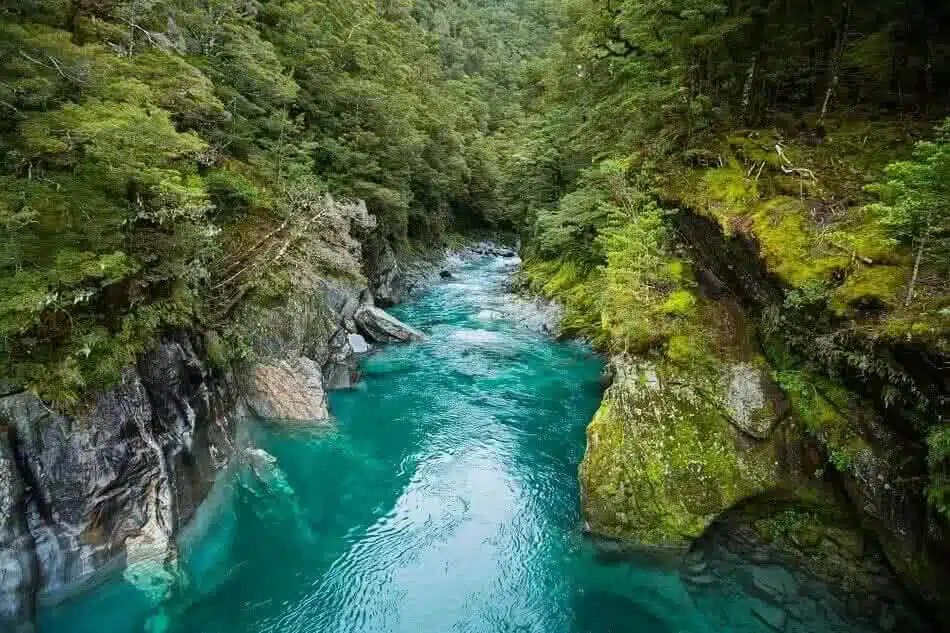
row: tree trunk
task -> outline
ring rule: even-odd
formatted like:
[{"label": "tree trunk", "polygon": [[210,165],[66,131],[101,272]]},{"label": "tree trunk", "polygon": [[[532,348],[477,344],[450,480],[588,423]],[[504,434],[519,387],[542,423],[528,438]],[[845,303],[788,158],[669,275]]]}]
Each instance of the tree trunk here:
[{"label": "tree trunk", "polygon": [[919,271],[922,258],[927,240],[927,236],[925,235],[921,237],[915,261],[912,278],[910,282],[905,300],[905,307],[910,306],[912,302],[916,283],[919,275]]},{"label": "tree trunk", "polygon": [[66,28],[72,35],[73,44],[82,45],[80,24],[82,13],[82,0],[71,0],[67,17]]},{"label": "tree trunk", "polygon": [[753,54],[747,74],[743,91],[742,104],[742,118],[747,120],[749,107],[751,102],[751,98],[757,62],[758,60],[758,52]]},{"label": "tree trunk", "polygon": [[841,23],[836,45],[831,64],[831,77],[825,95],[817,125],[819,132],[823,126],[828,110],[829,106],[840,81],[840,67],[847,36],[852,8],[852,0],[847,0],[843,4]]}]

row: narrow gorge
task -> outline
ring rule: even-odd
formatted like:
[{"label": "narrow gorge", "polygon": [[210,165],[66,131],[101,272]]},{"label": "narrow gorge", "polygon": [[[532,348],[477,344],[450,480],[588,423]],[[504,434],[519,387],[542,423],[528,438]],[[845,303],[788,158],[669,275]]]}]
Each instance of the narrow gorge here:
[{"label": "narrow gorge", "polygon": [[923,1],[609,0],[0,0],[0,631],[13,633],[532,632],[934,633],[950,628],[950,11]]}]

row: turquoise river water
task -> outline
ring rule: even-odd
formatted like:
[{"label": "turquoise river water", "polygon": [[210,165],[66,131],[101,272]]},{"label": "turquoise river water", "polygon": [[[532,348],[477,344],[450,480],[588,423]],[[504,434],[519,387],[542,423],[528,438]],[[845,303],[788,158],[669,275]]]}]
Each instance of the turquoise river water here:
[{"label": "turquoise river water", "polygon": [[[254,425],[248,431],[250,443],[277,460],[237,468],[222,479],[183,550],[184,586],[158,613],[139,590],[120,578],[40,614],[39,633],[139,633],[147,629],[181,633],[708,633],[724,630],[706,621],[674,567],[605,559],[584,535],[576,473],[585,447],[584,430],[600,399],[601,360],[582,344],[556,342],[524,325],[529,308],[503,289],[513,266],[510,260],[486,258],[456,265],[456,275],[394,313],[428,334],[426,342],[390,347],[363,360],[360,387],[331,395],[334,423],[313,428]],[[752,622],[743,631],[769,630]],[[745,599],[723,595],[724,604]]]}]

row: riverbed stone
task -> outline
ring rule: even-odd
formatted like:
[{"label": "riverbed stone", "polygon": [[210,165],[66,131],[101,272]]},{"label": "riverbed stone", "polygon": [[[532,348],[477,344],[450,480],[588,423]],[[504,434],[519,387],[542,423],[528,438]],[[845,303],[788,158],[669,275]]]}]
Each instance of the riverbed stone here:
[{"label": "riverbed stone", "polygon": [[[931,628],[918,614],[904,587],[890,568],[877,545],[866,539],[852,512],[840,505],[840,498],[832,489],[819,485],[808,489],[801,487],[796,491],[776,490],[744,501],[718,518],[693,545],[693,553],[702,554],[719,583],[711,587],[688,584],[690,594],[697,608],[718,631],[744,630],[751,619],[789,633],[811,633],[818,630],[884,631],[882,624],[892,624],[903,633],[931,633]],[[737,604],[748,601],[749,609],[721,609],[723,594],[737,596]],[[682,563],[681,576],[688,583],[690,558]],[[785,619],[778,614],[780,609],[788,615]]]},{"label": "riverbed stone", "polygon": [[754,617],[764,624],[773,631],[784,631],[788,620],[788,613],[783,608],[759,600],[753,599],[750,605],[750,609]]},{"label": "riverbed stone", "polygon": [[751,570],[752,585],[758,594],[769,601],[780,604],[784,604],[793,598],[798,590],[798,584],[790,572],[783,568],[776,566],[753,566]]},{"label": "riverbed stone", "polygon": [[424,339],[424,335],[417,330],[403,323],[383,310],[374,306],[364,305],[356,313],[354,318],[357,326],[367,339],[376,343],[401,343]]}]

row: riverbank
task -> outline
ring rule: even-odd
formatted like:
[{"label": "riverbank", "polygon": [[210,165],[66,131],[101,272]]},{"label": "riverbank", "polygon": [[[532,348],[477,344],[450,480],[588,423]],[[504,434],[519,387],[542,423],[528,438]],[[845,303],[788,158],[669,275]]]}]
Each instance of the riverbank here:
[{"label": "riverbank", "polygon": [[[0,492],[0,515],[6,517],[0,536],[0,550],[6,572],[0,584],[0,611],[9,626],[30,632],[36,609],[94,589],[117,568],[157,605],[167,601],[181,583],[179,538],[195,520],[204,501],[235,460],[243,462],[246,448],[242,429],[248,419],[272,419],[291,424],[326,423],[330,414],[326,395],[333,390],[352,388],[359,379],[358,358],[382,346],[421,338],[420,334],[377,307],[373,287],[404,298],[436,281],[448,251],[433,250],[427,257],[409,257],[384,271],[363,256],[354,236],[373,224],[364,207],[355,204],[355,212],[334,213],[352,219],[337,237],[340,248],[315,255],[299,247],[287,252],[292,265],[287,286],[272,301],[243,303],[231,316],[232,341],[221,341],[221,333],[182,329],[168,332],[158,344],[123,373],[122,384],[97,396],[87,410],[72,414],[58,413],[32,393],[23,392],[0,398],[0,473],[5,484]],[[336,261],[337,273],[328,273],[319,262]]]}]

